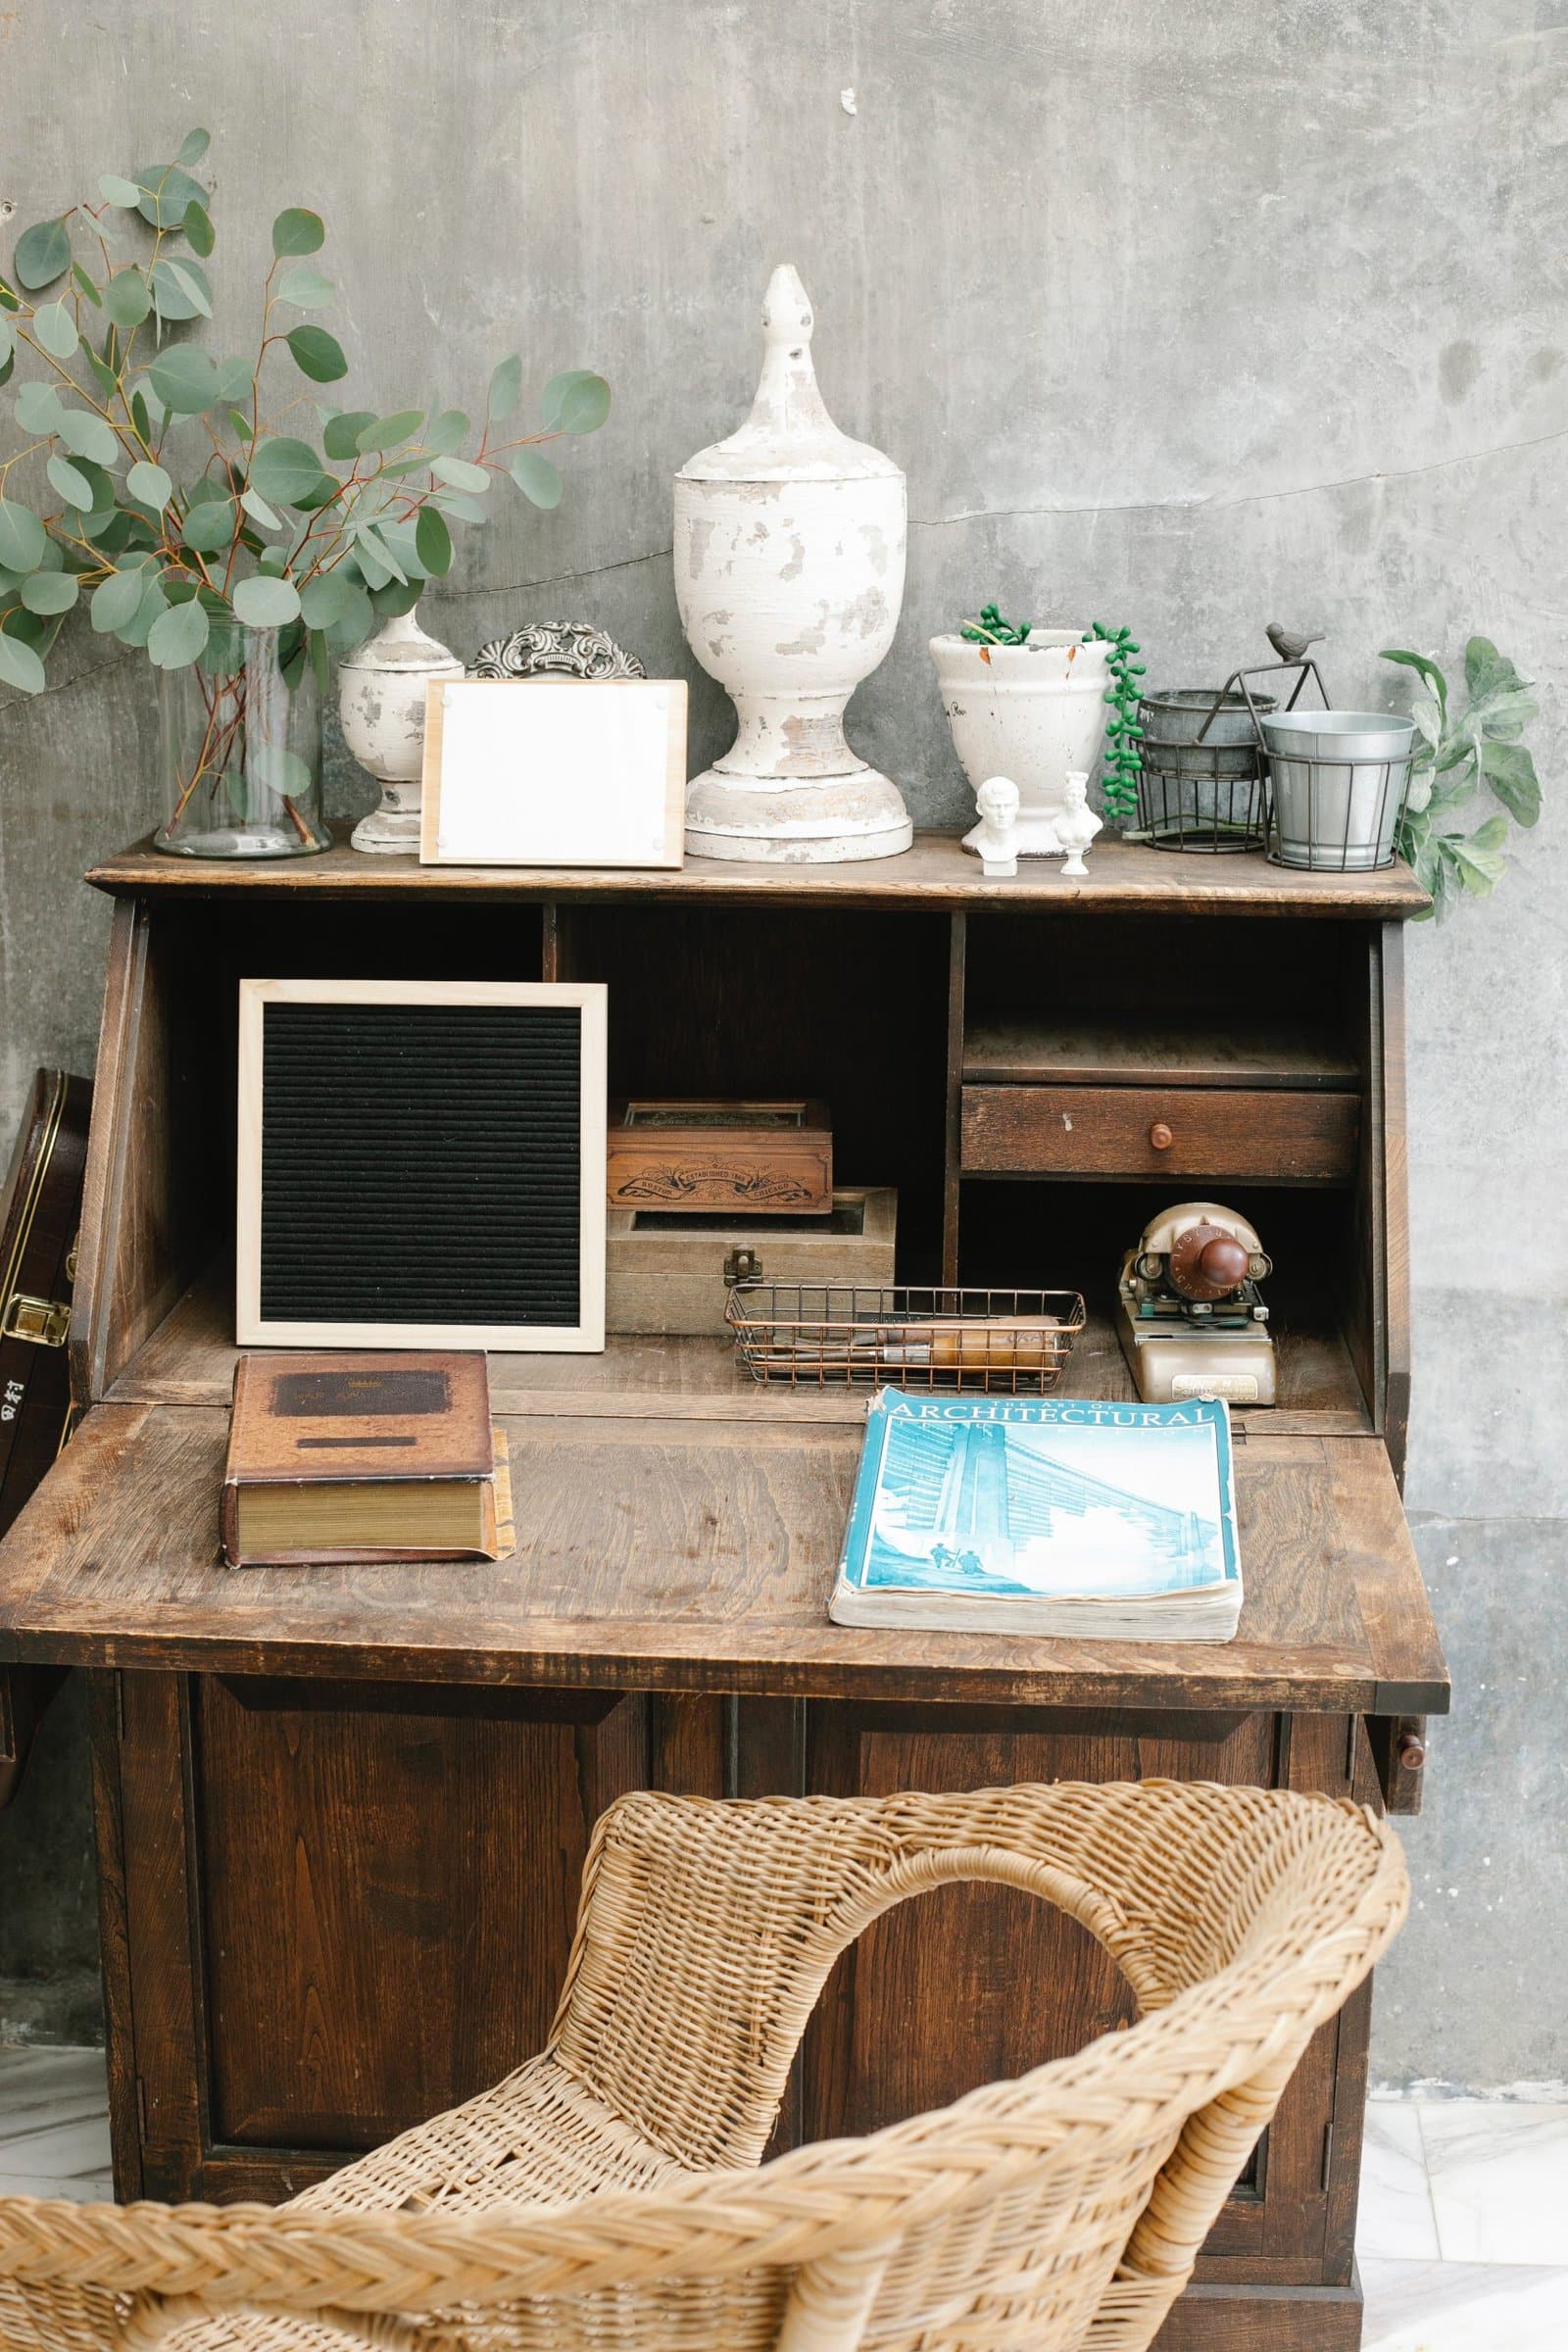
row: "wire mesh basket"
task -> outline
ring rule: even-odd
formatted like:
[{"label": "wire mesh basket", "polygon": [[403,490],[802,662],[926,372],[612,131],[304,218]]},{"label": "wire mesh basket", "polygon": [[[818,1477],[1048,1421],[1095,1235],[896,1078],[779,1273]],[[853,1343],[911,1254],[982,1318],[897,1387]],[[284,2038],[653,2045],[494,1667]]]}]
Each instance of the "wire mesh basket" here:
[{"label": "wire mesh basket", "polygon": [[734,1335],[738,1360],[760,1381],[819,1386],[887,1383],[917,1392],[1045,1394],[1056,1386],[1086,1315],[1082,1297],[1073,1292],[762,1282],[737,1286],[730,1293],[725,1317]]},{"label": "wire mesh basket", "polygon": [[1265,837],[1263,760],[1256,732],[1255,713],[1274,710],[1271,698],[1206,688],[1176,690],[1142,698],[1139,716],[1144,729],[1139,789],[1139,826],[1155,848],[1220,854],[1263,849]]}]

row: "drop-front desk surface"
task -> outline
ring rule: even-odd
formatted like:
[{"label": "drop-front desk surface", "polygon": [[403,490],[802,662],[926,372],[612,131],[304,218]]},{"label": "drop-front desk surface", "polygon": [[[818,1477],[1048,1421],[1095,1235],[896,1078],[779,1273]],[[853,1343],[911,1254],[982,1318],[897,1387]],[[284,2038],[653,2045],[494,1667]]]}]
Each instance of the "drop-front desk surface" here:
[{"label": "drop-front desk surface", "polygon": [[[696,865],[677,876],[433,872],[346,852],[245,874],[130,852],[89,877],[117,896],[73,1337],[82,1425],[0,1552],[0,1660],[84,1666],[90,1691],[118,2193],[274,2198],[503,2074],[542,2040],[561,1977],[591,1823],[625,1788],[851,1794],[1037,1779],[1173,1776],[1299,1788],[1412,1808],[1415,1720],[1447,1706],[1446,1670],[1395,1485],[1406,1396],[1399,923],[1424,903],[1408,875],[1289,876],[1255,858],[1208,859],[1107,847],[1076,889],[1050,870],[988,884],[951,840],[926,836],[907,859],[836,870]],[[504,1563],[224,1571],[216,1517],[234,1353],[223,1228],[234,981],[242,971],[504,972],[611,982],[612,1085],[628,1091],[834,1094],[844,1177],[899,1183],[910,1280],[1012,1242],[1016,1200],[1054,1199],[1093,1234],[1097,1262],[1063,1267],[1093,1307],[1063,1385],[1074,1396],[1132,1394],[1104,1306],[1092,1171],[990,1187],[964,1166],[965,1035],[991,1039],[1016,973],[1083,938],[1082,983],[1049,982],[1027,1008],[1089,1086],[1157,1079],[1187,1038],[1186,1107],[1242,1085],[1242,1113],[1210,1128],[1216,1183],[1240,1176],[1318,1270],[1281,1329],[1281,1406],[1235,1415],[1245,1613],[1230,1644],[1060,1642],[833,1628],[825,1618],[865,1411],[863,1394],[757,1387],[718,1339],[612,1337],[602,1357],[493,1356],[491,1398],[510,1440],[519,1544]],[[807,2034],[778,2142],[876,2126],[1077,2045],[1131,2014],[1116,1970],[1079,1928],[1005,1888],[934,1891],[882,1920],[842,1963]],[[1352,2242],[1370,1996],[1363,1991],[1313,2044],[1160,2340],[1165,2350],[1348,2352],[1360,2335]],[[1352,1157],[1323,1189],[1257,1167],[1255,1094],[1342,1090]],[[1329,974],[1338,1047],[1306,1055],[1288,1017]],[[1211,1042],[1239,983],[1260,1047],[1224,1071]],[[1151,1179],[1137,1161],[1102,1171],[1137,1222]],[[616,1005],[649,994],[651,971],[668,991],[659,1021],[628,1012],[616,1068]],[[799,956],[785,1006],[775,1001],[782,949]],[[1136,1072],[1104,1042],[1140,1032]],[[876,1048],[897,1013],[922,1036]],[[1180,965],[1163,1009],[1152,965]]]}]

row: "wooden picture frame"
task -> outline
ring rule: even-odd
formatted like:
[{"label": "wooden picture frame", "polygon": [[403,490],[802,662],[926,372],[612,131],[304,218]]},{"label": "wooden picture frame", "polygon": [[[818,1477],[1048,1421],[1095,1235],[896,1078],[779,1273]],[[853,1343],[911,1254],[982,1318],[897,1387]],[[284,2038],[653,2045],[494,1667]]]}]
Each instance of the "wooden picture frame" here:
[{"label": "wooden picture frame", "polygon": [[[607,988],[600,983],[249,979],[239,982],[236,1339],[241,1346],[410,1348],[460,1347],[526,1352],[599,1352],[605,1338],[607,1084]],[[574,1312],[553,1321],[510,1316],[439,1319],[277,1312],[269,1258],[291,1247],[290,1210],[276,1207],[270,1233],[264,1176],[268,1132],[267,1020],[270,1007],[313,1007],[576,1012],[576,1025],[551,1024],[548,1043],[566,1106],[542,1136],[558,1229],[570,1230],[570,1203],[575,1200],[574,1294],[571,1250],[555,1239],[554,1285],[574,1298]],[[355,1101],[342,1122],[352,1198],[294,1220],[308,1250],[362,1258],[377,1233],[386,1236],[387,1267],[421,1266],[420,1198],[459,1214],[443,1227],[443,1264],[457,1251],[456,1286],[482,1294],[487,1280],[514,1290],[528,1281],[526,1196],[507,1189],[527,1184],[516,1150],[518,1089],[498,1074],[495,1113],[479,1144],[464,1142],[481,1135],[482,1088],[496,1027],[474,1029],[464,1066],[427,1044],[431,1085],[450,1087],[450,1104],[433,1098],[413,1130],[407,1122],[407,1056],[384,1078],[373,1052],[378,1023],[339,1024],[337,1052],[352,1058]],[[309,1092],[304,1102],[282,1097],[297,1137],[298,1183],[307,1198],[326,1156],[308,1125]],[[276,1200],[294,1198],[293,1152],[275,1140],[271,1161]],[[398,1144],[407,1139],[417,1162],[413,1191],[400,1183]],[[530,1050],[530,1024],[507,1024],[507,1037],[524,1056]],[[537,1132],[540,1095],[531,1084],[526,1094]],[[460,1263],[471,1231],[472,1282]],[[571,1115],[570,1054],[576,1052],[575,1116]],[[309,1042],[290,1054],[309,1070]],[[490,1154],[485,1170],[471,1164],[476,1150]],[[377,1111],[378,1081],[388,1107]],[[373,1177],[360,1173],[373,1154]],[[450,1145],[450,1172],[439,1155]]]},{"label": "wooden picture frame", "polygon": [[684,680],[537,678],[436,680],[427,689],[419,861],[426,864],[678,868],[683,864],[688,688]]}]

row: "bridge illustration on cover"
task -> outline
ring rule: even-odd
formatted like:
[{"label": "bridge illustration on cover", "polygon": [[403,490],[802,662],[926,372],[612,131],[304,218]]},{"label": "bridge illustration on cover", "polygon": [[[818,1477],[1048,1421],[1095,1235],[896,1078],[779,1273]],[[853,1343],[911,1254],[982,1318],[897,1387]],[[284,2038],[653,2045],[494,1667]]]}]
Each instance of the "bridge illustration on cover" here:
[{"label": "bridge illustration on cover", "polygon": [[897,1423],[890,1430],[871,1547],[896,1553],[900,1582],[920,1582],[920,1567],[928,1565],[933,1580],[947,1582],[956,1571],[990,1585],[1013,1582],[1003,1567],[1016,1552],[1058,1532],[1058,1520],[1082,1520],[1093,1511],[1111,1511],[1127,1530],[1130,1543],[1166,1569],[1171,1585],[1202,1581],[1212,1572],[1217,1530],[1199,1514],[1165,1505],[1093,1477],[1044,1451],[1039,1428],[1023,1431],[999,1421],[964,1424],[922,1420]]}]

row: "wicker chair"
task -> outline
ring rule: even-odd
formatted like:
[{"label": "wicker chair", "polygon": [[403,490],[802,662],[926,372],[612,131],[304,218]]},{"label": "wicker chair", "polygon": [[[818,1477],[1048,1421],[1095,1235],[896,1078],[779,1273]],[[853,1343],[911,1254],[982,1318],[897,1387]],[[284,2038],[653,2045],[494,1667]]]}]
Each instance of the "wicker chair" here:
[{"label": "wicker chair", "polygon": [[[1399,1849],[1386,1827],[1347,1803],[1263,1791],[1152,1784],[728,1804],[638,1794],[615,1804],[597,1827],[562,2001],[546,2051],[491,2092],[398,2138],[279,2210],[0,2200],[0,2344],[6,2352],[98,2352],[158,2344],[182,2352],[343,2352],[361,2343],[416,2352],[1142,2352],[1189,2277],[1196,2253],[1310,2036],[1364,1976],[1402,1921],[1408,1889]],[[757,2170],[807,2017],[837,1955],[877,1916],[907,1895],[956,1880],[991,1881],[1043,1896],[1082,1922],[1117,1960],[1141,2005],[1140,2022],[1072,2056],[861,2139],[809,2145]]]}]

